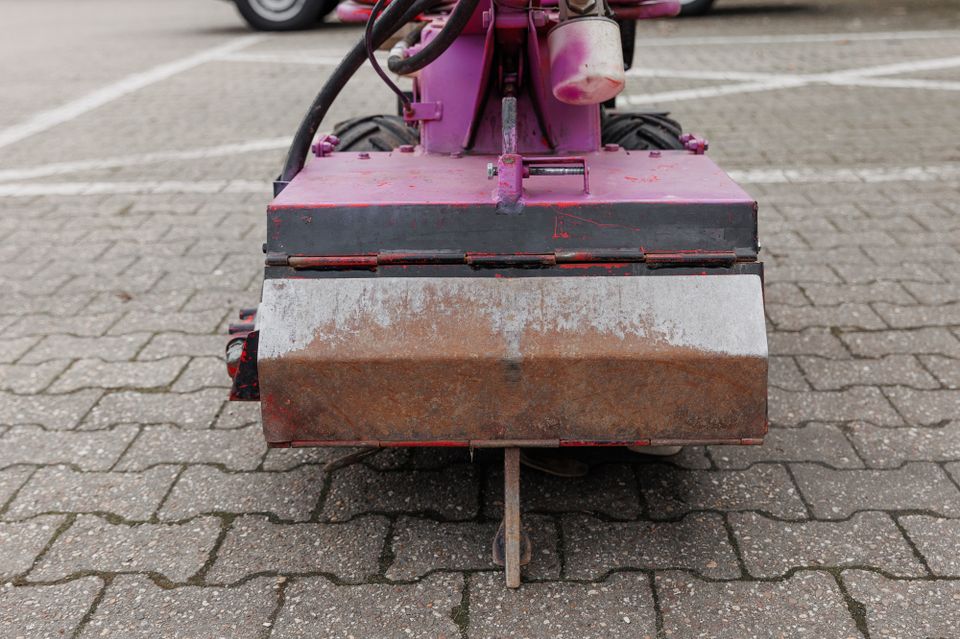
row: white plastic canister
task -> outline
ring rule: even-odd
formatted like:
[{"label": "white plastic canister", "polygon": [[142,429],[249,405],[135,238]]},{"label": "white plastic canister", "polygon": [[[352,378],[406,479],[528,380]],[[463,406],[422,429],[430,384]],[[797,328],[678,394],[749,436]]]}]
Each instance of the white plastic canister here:
[{"label": "white plastic canister", "polygon": [[625,84],[625,74],[619,27],[613,19],[597,16],[590,16],[563,21],[551,30],[548,36],[548,44],[551,67],[551,80],[553,95],[561,102],[576,105],[599,104],[614,97],[621,92]]}]

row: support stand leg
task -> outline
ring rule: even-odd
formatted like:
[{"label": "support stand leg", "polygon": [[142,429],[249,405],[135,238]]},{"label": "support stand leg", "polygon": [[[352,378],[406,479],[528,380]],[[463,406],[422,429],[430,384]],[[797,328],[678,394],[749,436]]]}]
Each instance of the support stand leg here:
[{"label": "support stand leg", "polygon": [[521,538],[519,489],[520,467],[519,461],[520,455],[520,448],[506,448],[504,452],[504,516],[505,564],[506,586],[510,588],[518,588],[520,584]]}]

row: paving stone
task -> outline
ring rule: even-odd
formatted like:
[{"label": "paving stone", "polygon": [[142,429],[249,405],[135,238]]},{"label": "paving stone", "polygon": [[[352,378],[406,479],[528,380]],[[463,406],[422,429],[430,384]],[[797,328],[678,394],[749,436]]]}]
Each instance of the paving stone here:
[{"label": "paving stone", "polygon": [[[123,318],[110,328],[109,334],[114,335],[146,332],[155,333],[172,331],[196,334],[209,334],[214,332],[227,312],[223,308],[211,311],[195,312],[158,313],[154,311],[132,311],[123,316]],[[157,288],[160,291],[171,289],[167,288]],[[177,286],[177,290],[183,290]]]},{"label": "paving stone", "polygon": [[775,356],[770,356],[768,360],[768,383],[773,386],[788,390],[801,391],[806,391],[810,390],[810,386],[793,357]]},{"label": "paving stone", "polygon": [[0,511],[21,486],[23,486],[35,469],[24,466],[20,466],[0,470]]},{"label": "paving stone", "polygon": [[921,355],[919,358],[923,365],[934,374],[944,387],[951,389],[960,389],[960,359],[935,355]]},{"label": "paving stone", "polygon": [[227,340],[226,335],[196,335],[180,333],[161,333],[154,336],[137,356],[138,360],[155,360],[175,356],[200,356],[207,355],[219,357],[223,355]]},{"label": "paving stone", "polygon": [[823,519],[842,519],[857,511],[866,510],[928,510],[949,517],[960,517],[960,490],[951,482],[942,468],[932,463],[911,462],[896,470],[834,470],[811,464],[796,464],[791,466],[802,493],[812,509],[815,517]]},{"label": "paving stone", "polygon": [[910,515],[899,518],[899,521],[933,573],[938,576],[947,577],[960,577],[960,555],[957,551],[957,541],[960,537],[960,520],[941,519],[924,515]]},{"label": "paving stone", "polygon": [[726,470],[720,471],[680,470],[657,466],[641,467],[638,471],[641,489],[650,516],[656,519],[675,518],[693,510],[719,510],[724,511],[757,510],[770,513],[781,518],[791,519],[806,518],[807,512],[783,465],[759,464],[743,471]]},{"label": "paving stone", "polygon": [[45,337],[23,357],[22,362],[27,363],[47,362],[52,360],[97,358],[104,361],[114,362],[131,360],[150,338],[150,333],[133,333],[124,336],[77,337],[70,335],[53,335]]},{"label": "paving stone", "polygon": [[187,362],[187,358],[182,357],[150,362],[106,362],[95,359],[78,360],[57,380],[50,390],[56,393],[68,392],[83,388],[158,388],[167,386],[176,378]]},{"label": "paving stone", "polygon": [[100,604],[81,634],[81,638],[111,637],[124,639],[183,638],[206,638],[257,639],[262,636],[278,600],[278,584],[276,579],[266,577],[252,580],[235,588],[186,586],[163,590],[143,575],[121,575],[108,587]]},{"label": "paving stone", "polygon": [[878,639],[924,639],[955,636],[960,620],[960,581],[893,580],[873,572],[857,570],[843,571],[842,577],[850,596],[865,606],[867,625],[871,637]]},{"label": "paving stone", "polygon": [[156,572],[175,582],[185,581],[203,567],[219,535],[221,524],[218,518],[210,517],[198,518],[182,524],[112,524],[97,516],[80,515],[73,524],[59,536],[29,576],[32,581],[56,580],[78,572],[88,571],[107,572]]},{"label": "paving stone", "polygon": [[226,399],[225,395],[221,390],[212,389],[193,393],[148,392],[124,391],[108,394],[101,398],[97,405],[84,420],[80,427],[84,430],[93,430],[105,428],[120,423],[161,424],[174,424],[185,429],[205,429],[211,427]]},{"label": "paving stone", "polygon": [[[256,402],[226,401],[224,404],[213,426],[214,428],[227,429],[232,429],[254,424],[261,425],[261,413],[260,404]],[[229,395],[221,389],[212,389],[208,392],[217,392],[222,398]]]},{"label": "paving stone", "polygon": [[0,636],[11,639],[52,639],[64,637],[71,637],[90,608],[103,585],[101,579],[91,576],[60,584],[15,587],[11,584],[0,585]]},{"label": "paving stone", "polygon": [[814,388],[821,390],[834,390],[856,385],[902,385],[915,388],[928,389],[939,388],[939,382],[923,368],[916,357],[909,355],[890,355],[879,359],[838,360],[815,357],[798,357],[797,362]]},{"label": "paving stone", "polygon": [[171,466],[159,466],[140,473],[98,472],[77,472],[67,466],[40,467],[12,502],[4,516],[5,519],[22,519],[44,512],[106,512],[130,520],[147,520],[152,516],[175,479],[178,469]]},{"label": "paving stone", "polygon": [[63,317],[44,315],[26,315],[4,330],[5,337],[16,338],[26,336],[42,336],[67,334],[84,337],[93,337],[103,335],[111,325],[117,322],[120,316],[116,313],[106,313],[102,314],[68,316]]},{"label": "paving stone", "polygon": [[4,343],[4,347],[0,352],[0,364],[11,364],[19,359],[32,348],[42,338],[32,337],[21,337],[12,339],[5,339]]},{"label": "paving stone", "polygon": [[782,304],[797,306],[804,306],[810,304],[810,300],[806,298],[802,290],[797,284],[790,282],[770,282],[765,284],[764,289],[764,293],[765,301],[769,303]]},{"label": "paving stone", "polygon": [[126,453],[118,465],[120,470],[140,470],[159,463],[197,463],[220,464],[231,470],[252,470],[258,466],[266,450],[261,427],[257,425],[235,430],[188,430],[169,425],[143,426],[143,432]]},{"label": "paving stone", "polygon": [[886,389],[887,395],[896,407],[911,424],[936,424],[946,420],[953,419],[960,415],[960,390],[940,390],[924,391],[901,387]]},{"label": "paving stone", "polygon": [[922,328],[914,330],[900,330],[890,331],[841,333],[840,338],[855,355],[866,357],[878,357],[889,354],[907,354],[926,353],[943,354],[960,358],[960,340],[945,328]]},{"label": "paving stone", "polygon": [[[8,523],[0,522],[0,579],[11,579],[30,569],[36,559],[65,520],[64,516],[47,515],[34,518],[28,521]],[[3,598],[0,593],[0,602]]]},{"label": "paving stone", "polygon": [[[128,312],[137,311],[158,314],[174,313],[180,310],[190,296],[190,291],[186,290],[155,292],[144,292],[124,290],[110,290],[97,293],[92,301],[84,308],[84,312]],[[155,281],[156,277],[153,273],[146,276],[148,282]],[[149,336],[150,332],[146,330],[143,334]]]},{"label": "paving stone", "polygon": [[713,513],[692,513],[675,522],[608,522],[584,515],[567,515],[562,519],[563,529],[565,568],[564,576],[568,579],[595,580],[622,568],[663,570],[668,569],[687,569],[711,578],[735,578],[742,575],[721,516]]},{"label": "paving stone", "polygon": [[806,307],[784,306],[772,304],[765,305],[767,314],[778,330],[791,331],[797,331],[812,327],[838,327],[868,329],[880,329],[887,328],[887,324],[866,304],[847,303],[829,307]]},{"label": "paving stone", "polygon": [[215,561],[205,578],[212,583],[232,583],[247,576],[259,573],[300,574],[321,572],[331,574],[342,580],[362,581],[379,572],[379,562],[388,526],[387,519],[379,516],[359,517],[347,523],[329,524],[306,523],[290,524],[271,523],[264,515],[245,515],[235,519],[229,529]]},{"label": "paving stone", "polygon": [[887,281],[864,284],[833,284],[805,283],[802,287],[805,294],[818,306],[832,306],[844,303],[867,303],[880,301],[907,305],[915,303],[915,299],[908,293],[900,283]]},{"label": "paving stone", "polygon": [[[190,362],[187,367],[173,385],[172,390],[179,392],[189,392],[207,388],[213,388],[226,389],[230,387],[230,378],[227,373],[224,361],[217,357],[194,357]],[[222,395],[226,395],[225,391],[221,391]]]},{"label": "paving stone", "polygon": [[960,301],[960,286],[956,282],[945,284],[938,283],[934,284],[919,282],[908,282],[903,285],[917,300],[923,304],[930,305],[937,305]]},{"label": "paving stone", "polygon": [[[391,547],[393,560],[386,572],[386,578],[393,580],[416,580],[434,570],[453,571],[470,571],[496,569],[492,561],[491,544],[500,522],[438,522],[422,518],[400,517],[395,524]],[[557,579],[560,575],[560,562],[557,544],[557,526],[551,518],[535,515],[523,516],[522,525],[531,542],[531,562],[522,568],[523,579]]]},{"label": "paving stone", "polygon": [[800,572],[783,581],[767,582],[704,582],[684,573],[669,572],[656,575],[655,582],[662,614],[664,634],[668,637],[710,637],[716,639],[804,638],[859,639],[860,634],[835,581],[830,575],[820,572]]},{"label": "paving stone", "polygon": [[21,394],[33,394],[38,393],[44,389],[67,368],[70,362],[62,359],[38,364],[6,364],[0,365],[0,392],[5,391]]},{"label": "paving stone", "polygon": [[835,272],[829,266],[810,264],[781,264],[765,270],[765,280],[771,283],[786,282],[814,282],[839,283],[840,280]]},{"label": "paving stone", "polygon": [[[539,512],[576,512],[599,513],[618,519],[632,519],[640,516],[641,508],[635,475],[632,468],[625,464],[606,464],[592,467],[586,476],[575,478],[563,478],[536,471],[523,472],[521,482],[521,506],[524,511]],[[503,494],[503,475],[499,465],[494,471],[487,474],[487,480],[485,512],[489,517],[498,519],[502,516]]]},{"label": "paving stone", "polygon": [[728,516],[749,574],[754,577],[769,578],[784,576],[791,568],[818,567],[872,567],[899,576],[924,576],[926,572],[890,516],[885,513],[866,512],[855,514],[848,521],[834,522],[783,522],[752,513],[732,513]]},{"label": "paving stone", "polygon": [[902,425],[903,421],[880,390],[873,387],[856,387],[841,391],[792,392],[776,388],[769,389],[769,419],[772,424],[783,426],[797,425],[809,421],[846,421],[859,419],[870,421],[877,424],[893,426]]},{"label": "paving stone", "polygon": [[254,472],[226,473],[212,467],[194,465],[183,472],[166,501],[159,515],[161,519],[170,520],[185,519],[201,513],[225,512],[232,513],[269,513],[283,520],[303,521],[308,520],[320,497],[324,481],[324,473],[316,466],[301,468],[285,472]]},{"label": "paving stone", "polygon": [[829,329],[815,328],[810,328],[797,332],[768,332],[768,347],[771,355],[816,355],[824,357],[833,357],[844,358],[849,357],[849,353],[838,338]]},{"label": "paving stone", "polygon": [[72,429],[99,399],[103,392],[99,390],[86,390],[64,395],[34,396],[22,396],[0,393],[0,424],[12,425],[19,424],[38,424],[50,429]]},{"label": "paving stone", "polygon": [[439,471],[390,471],[378,472],[361,465],[354,465],[334,472],[322,515],[332,521],[343,521],[362,513],[371,512],[415,514],[420,513],[431,513],[448,520],[462,520],[474,518],[478,511],[478,480],[475,467],[467,465],[452,466]]},{"label": "paving stone", "polygon": [[61,463],[74,465],[83,470],[107,470],[117,461],[130,442],[137,434],[139,429],[131,425],[118,427],[113,430],[87,433],[75,432],[47,431],[35,426],[18,426],[10,429],[0,440],[0,468],[16,464],[36,464],[45,465]]},{"label": "paving stone", "polygon": [[269,448],[263,462],[263,469],[267,471],[281,471],[290,470],[306,464],[320,466],[346,455],[363,450],[359,448],[343,447],[304,447],[300,448]]},{"label": "paving stone", "polygon": [[504,588],[502,572],[470,574],[470,606],[469,631],[472,636],[487,637],[549,637],[553,639],[581,639],[585,637],[610,637],[651,638],[656,636],[654,604],[647,575],[637,573],[614,574],[601,583],[578,583],[562,582],[525,584],[518,590]]},{"label": "paving stone", "polygon": [[868,466],[880,468],[896,468],[906,461],[949,461],[960,460],[960,421],[954,421],[940,427],[902,428],[891,429],[878,427],[864,423],[854,423],[848,427],[857,450],[866,461]]},{"label": "paving stone", "polygon": [[324,577],[307,577],[294,579],[286,589],[285,602],[274,625],[273,636],[286,639],[348,637],[374,637],[385,639],[405,639],[409,637],[433,637],[445,639],[461,636],[452,616],[453,612],[461,603],[464,576],[452,574],[437,574],[411,585],[369,584],[352,586],[336,586]]},{"label": "paving stone", "polygon": [[758,462],[808,461],[823,463],[836,468],[862,468],[863,464],[846,438],[837,426],[823,423],[812,423],[800,428],[773,428],[769,430],[762,446],[709,446],[710,455],[720,469],[745,469]]},{"label": "paving stone", "polygon": [[904,306],[879,303],[873,305],[878,313],[892,328],[907,328],[956,325],[960,323],[960,303],[954,303],[936,306]]}]

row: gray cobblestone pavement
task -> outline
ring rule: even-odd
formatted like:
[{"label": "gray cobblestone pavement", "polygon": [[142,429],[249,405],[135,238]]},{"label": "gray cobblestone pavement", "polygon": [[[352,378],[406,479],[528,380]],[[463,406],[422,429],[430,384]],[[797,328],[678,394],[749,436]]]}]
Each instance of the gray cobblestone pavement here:
[{"label": "gray cobblestone pavement", "polygon": [[[264,206],[288,136],[328,67],[315,60],[343,52],[360,31],[335,25],[300,34],[250,36],[227,3],[210,0],[51,0],[3,4],[0,34],[4,92],[0,93],[0,435],[0,638],[48,637],[552,637],[960,637],[960,43],[960,9],[953,0],[807,2],[722,0],[709,18],[640,25],[636,67],[625,98],[640,108],[665,109],[711,140],[710,153],[758,198],[767,274],[771,431],[763,448],[691,447],[675,458],[650,460],[622,450],[588,451],[589,477],[565,481],[524,471],[523,504],[534,551],[521,591],[506,591],[488,553],[501,508],[499,459],[490,451],[390,450],[326,475],[322,466],[344,450],[266,450],[254,406],[228,405],[221,355],[226,321],[258,296]],[[365,69],[329,119],[391,110],[392,98]]]}]

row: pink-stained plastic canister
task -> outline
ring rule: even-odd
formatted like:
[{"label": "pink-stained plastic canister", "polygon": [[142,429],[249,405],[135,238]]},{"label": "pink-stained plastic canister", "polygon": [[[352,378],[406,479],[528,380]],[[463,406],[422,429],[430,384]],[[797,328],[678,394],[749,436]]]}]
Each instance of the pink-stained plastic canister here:
[{"label": "pink-stained plastic canister", "polygon": [[548,43],[551,67],[551,79],[553,95],[561,102],[574,105],[599,104],[614,97],[621,92],[625,84],[625,75],[619,27],[614,20],[598,16],[590,16],[563,21],[551,30],[548,36]]}]

